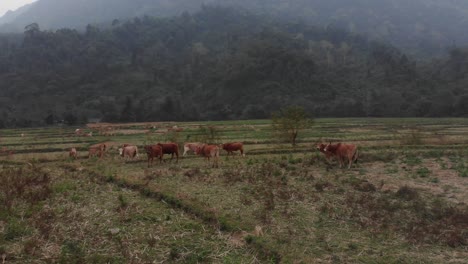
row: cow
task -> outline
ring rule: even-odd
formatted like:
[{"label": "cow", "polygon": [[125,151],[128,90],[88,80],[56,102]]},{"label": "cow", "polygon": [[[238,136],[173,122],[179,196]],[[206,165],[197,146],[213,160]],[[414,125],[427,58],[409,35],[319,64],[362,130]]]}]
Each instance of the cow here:
[{"label": "cow", "polygon": [[90,158],[94,156],[99,156],[99,158],[102,158],[104,156],[106,149],[106,145],[103,143],[95,145],[94,145],[89,148],[88,158]]},{"label": "cow", "polygon": [[353,162],[357,162],[358,158],[358,153],[357,146],[353,144],[342,144],[344,143],[333,144],[332,145],[331,142],[325,147],[324,151],[326,152],[330,152],[338,159],[340,166],[340,168],[347,163],[348,163],[348,169],[350,169]]},{"label": "cow", "polygon": [[81,136],[83,132],[82,131],[81,129],[76,129],[75,132],[76,137],[77,136]]},{"label": "cow", "polygon": [[218,167],[219,153],[219,147],[215,145],[202,144],[196,148],[195,154],[205,157],[205,158],[209,163],[211,157],[212,159],[213,157],[213,163],[212,167]]},{"label": "cow", "polygon": [[162,151],[161,159],[162,159],[164,154],[171,154],[171,162],[173,159],[174,155],[176,155],[176,163],[178,163],[179,152],[178,145],[175,143],[159,143],[156,145],[159,145],[161,147]]},{"label": "cow", "polygon": [[231,142],[233,143],[229,143],[221,144],[220,146],[221,148],[227,151],[229,157],[230,154],[234,155],[234,153],[232,152],[239,151],[242,156],[245,156],[243,149],[243,143],[239,142]]},{"label": "cow", "polygon": [[0,151],[0,154],[3,155],[10,157],[8,158],[12,157],[15,152],[14,150],[11,150],[6,147],[2,147]]},{"label": "cow", "polygon": [[190,151],[195,153],[195,151],[197,147],[197,146],[201,146],[202,144],[203,143],[195,142],[193,143],[185,143],[184,146],[184,151],[183,156],[185,156],[189,151],[190,153]]},{"label": "cow", "polygon": [[150,166],[150,160],[152,165],[154,157],[159,157],[160,161],[161,164],[162,160],[162,150],[161,146],[157,145],[145,145],[144,148],[148,158],[148,169]]},{"label": "cow", "polygon": [[137,146],[129,145],[130,144],[125,144],[120,148],[119,149],[119,155],[125,159],[133,159],[138,156],[138,150]]},{"label": "cow", "polygon": [[75,149],[74,147],[70,149],[69,153],[69,157],[75,159],[77,158],[77,152],[76,147]]}]

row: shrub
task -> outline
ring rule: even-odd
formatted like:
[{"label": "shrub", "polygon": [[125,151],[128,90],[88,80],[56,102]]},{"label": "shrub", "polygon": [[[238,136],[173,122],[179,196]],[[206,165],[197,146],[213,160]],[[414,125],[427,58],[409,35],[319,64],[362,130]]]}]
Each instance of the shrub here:
[{"label": "shrub", "polygon": [[418,168],[416,172],[419,177],[424,178],[428,177],[431,172],[428,168],[424,167],[419,167],[421,168]]},{"label": "shrub", "polygon": [[33,205],[48,198],[52,193],[50,185],[50,178],[48,174],[39,169],[31,167],[32,168],[8,168],[0,171],[0,177],[2,184],[0,184],[0,205],[9,211],[18,201],[24,201]]},{"label": "shrub", "polygon": [[422,145],[423,143],[423,137],[422,133],[418,130],[416,129],[412,129],[409,134],[409,135],[404,136],[400,141],[401,145]]},{"label": "shrub", "polygon": [[396,193],[396,196],[399,198],[406,200],[414,200],[418,198],[419,198],[419,194],[417,190],[413,188],[409,187],[405,185],[406,186],[401,187]]}]

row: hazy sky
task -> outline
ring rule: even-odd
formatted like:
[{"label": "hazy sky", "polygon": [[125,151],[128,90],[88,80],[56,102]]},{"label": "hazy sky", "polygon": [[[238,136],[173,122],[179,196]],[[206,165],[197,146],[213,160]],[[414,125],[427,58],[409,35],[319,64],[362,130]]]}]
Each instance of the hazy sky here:
[{"label": "hazy sky", "polygon": [[26,4],[37,1],[35,0],[0,0],[0,16],[2,16],[9,10],[14,10]]}]

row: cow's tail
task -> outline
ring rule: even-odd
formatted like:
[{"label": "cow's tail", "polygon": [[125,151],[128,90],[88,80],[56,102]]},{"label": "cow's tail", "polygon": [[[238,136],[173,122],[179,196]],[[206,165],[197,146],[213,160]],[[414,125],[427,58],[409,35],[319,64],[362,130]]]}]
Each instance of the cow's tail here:
[{"label": "cow's tail", "polygon": [[358,150],[357,147],[353,155],[352,159],[354,163],[358,163],[359,153],[358,154]]}]

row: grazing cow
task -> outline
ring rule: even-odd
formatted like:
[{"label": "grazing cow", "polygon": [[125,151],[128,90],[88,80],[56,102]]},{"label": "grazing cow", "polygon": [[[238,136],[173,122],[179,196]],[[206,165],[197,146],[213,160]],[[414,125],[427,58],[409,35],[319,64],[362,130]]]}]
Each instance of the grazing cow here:
[{"label": "grazing cow", "polygon": [[147,152],[148,162],[148,169],[150,166],[150,160],[152,165],[154,157],[159,157],[160,161],[161,164],[162,160],[162,148],[158,145],[148,145],[144,146],[144,147],[146,154]]},{"label": "grazing cow", "polygon": [[170,128],[168,128],[168,131],[181,132],[183,131],[183,128],[179,128],[178,126],[174,126]]},{"label": "grazing cow", "polygon": [[99,156],[99,158],[102,158],[106,150],[106,145],[103,143],[95,145],[94,145],[89,148],[89,151],[88,158],[95,156]]},{"label": "grazing cow", "polygon": [[164,154],[171,154],[171,162],[173,159],[174,155],[176,155],[176,163],[178,163],[179,152],[178,145],[175,143],[158,143],[162,150],[161,160],[162,159]]},{"label": "grazing cow", "polygon": [[316,145],[317,150],[318,150],[325,155],[325,157],[328,163],[330,163],[331,158],[335,155],[333,153],[329,151],[325,151],[326,144],[321,143]]},{"label": "grazing cow", "polygon": [[77,136],[81,136],[83,132],[82,131],[81,129],[76,129],[75,132],[76,137]]},{"label": "grazing cow", "polygon": [[69,157],[75,159],[77,158],[77,152],[76,147],[75,149],[74,147],[70,149],[69,153]]},{"label": "grazing cow", "polygon": [[189,151],[190,153],[190,151],[195,153],[197,147],[202,145],[202,143],[196,142],[192,143],[185,143],[184,146],[184,151],[183,156],[185,156]]},{"label": "grazing cow", "polygon": [[128,145],[130,144],[125,144],[121,147],[123,148],[119,148],[119,155],[125,159],[133,159],[138,156],[138,149],[136,146]]},{"label": "grazing cow", "polygon": [[348,163],[348,169],[352,167],[351,166],[353,162],[357,162],[358,157],[358,153],[357,146],[353,144],[342,144],[344,143],[333,144],[332,145],[331,142],[325,147],[324,151],[326,152],[330,152],[338,159],[340,166],[340,168],[347,163]]},{"label": "grazing cow", "polygon": [[16,152],[13,150],[11,150],[6,147],[2,147],[0,151],[0,154],[3,155],[10,157]]},{"label": "grazing cow", "polygon": [[219,147],[215,145],[210,145],[204,144],[202,145],[197,147],[195,153],[206,158],[206,159],[209,163],[210,158],[213,158],[213,163],[212,167],[218,167],[219,153]]},{"label": "grazing cow", "polygon": [[245,156],[243,152],[243,143],[239,142],[234,142],[232,143],[228,143],[222,144],[219,146],[223,149],[227,151],[228,155],[230,154],[234,155],[234,153],[232,152],[239,151],[242,156]]}]

